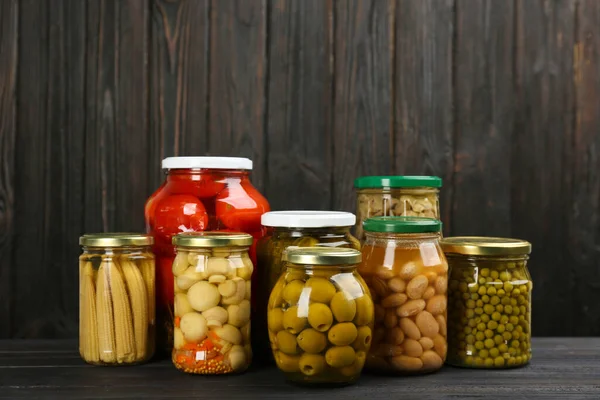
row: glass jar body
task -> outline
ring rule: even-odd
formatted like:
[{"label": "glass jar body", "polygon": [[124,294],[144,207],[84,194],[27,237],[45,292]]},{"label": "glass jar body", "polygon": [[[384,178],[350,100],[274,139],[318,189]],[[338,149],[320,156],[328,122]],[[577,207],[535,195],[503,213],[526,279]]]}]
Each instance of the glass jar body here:
[{"label": "glass jar body", "polygon": [[130,365],[145,362],[153,356],[155,347],[155,272],[154,257],[149,247],[132,247],[112,248],[84,247],[80,260],[80,313],[79,348],[81,357],[88,363],[98,365]]},{"label": "glass jar body", "polygon": [[187,373],[198,374],[226,374],[243,372],[249,367],[252,357],[250,342],[251,290],[251,278],[254,267],[248,253],[248,248],[240,247],[223,247],[205,248],[177,247],[177,254],[173,263],[174,285],[174,341],[172,353],[172,361],[177,368]]},{"label": "glass jar body", "polygon": [[456,366],[476,368],[505,368],[522,366],[528,363],[531,358],[531,299],[532,281],[526,265],[528,256],[491,257],[448,254],[448,258],[451,268],[451,274],[449,288],[449,319],[448,324],[449,336],[448,363]]},{"label": "glass jar body", "polygon": [[375,327],[372,346],[367,359],[367,368],[379,372],[401,374],[415,374],[433,372],[442,367],[447,354],[447,298],[448,264],[439,244],[439,233],[415,234],[383,233],[366,232],[366,241],[362,249],[363,261],[358,270],[369,286],[375,305]]},{"label": "glass jar body", "polygon": [[362,225],[366,219],[377,216],[413,216],[426,217],[440,219],[439,198],[439,189],[430,187],[395,188],[384,187],[380,188],[373,188],[357,189],[357,209],[356,214],[357,218],[355,235],[363,244],[365,237]]},{"label": "glass jar body", "polygon": [[268,306],[268,333],[274,358],[279,369],[285,373],[287,378],[293,382],[309,384],[343,385],[353,383],[360,375],[371,344],[374,313],[373,304],[364,281],[356,271],[356,266],[317,266],[286,263],[286,268],[272,290]]},{"label": "glass jar body", "polygon": [[251,184],[248,172],[243,170],[197,169],[170,169],[165,182],[147,201],[145,207],[146,231],[154,236],[155,242],[153,249],[157,259],[156,279],[157,287],[157,312],[159,349],[170,353],[173,341],[173,282],[172,265],[175,254],[174,247],[171,242],[173,235],[183,232],[196,231],[220,231],[243,232],[251,234],[255,240],[249,251],[252,261],[256,262],[255,249],[256,241],[264,236],[265,231],[261,226],[261,215],[270,210],[268,202]]},{"label": "glass jar body", "polygon": [[266,236],[259,241],[257,248],[257,256],[260,267],[258,280],[262,286],[262,290],[258,294],[256,320],[255,325],[259,334],[255,335],[253,345],[259,355],[264,353],[265,357],[261,357],[261,361],[269,361],[271,354],[268,343],[264,340],[267,336],[267,307],[269,296],[276,283],[284,271],[283,253],[289,246],[308,247],[334,247],[349,248],[360,250],[360,243],[350,232],[351,227],[298,228],[289,228],[277,227],[268,229]]}]

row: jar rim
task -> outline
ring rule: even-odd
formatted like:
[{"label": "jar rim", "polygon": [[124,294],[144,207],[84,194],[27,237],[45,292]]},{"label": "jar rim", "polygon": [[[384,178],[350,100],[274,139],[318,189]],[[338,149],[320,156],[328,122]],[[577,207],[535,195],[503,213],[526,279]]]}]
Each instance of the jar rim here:
[{"label": "jar rim", "polygon": [[198,157],[168,157],[162,160],[162,169],[221,169],[244,170],[253,170],[253,163],[251,159],[240,157]]},{"label": "jar rim", "polygon": [[444,252],[451,254],[471,255],[478,256],[494,256],[527,255],[531,253],[532,246],[530,242],[519,239],[495,237],[461,236],[463,237],[450,237],[442,239],[440,243]]},{"label": "jar rim", "polygon": [[293,264],[306,265],[319,265],[323,266],[330,265],[342,265],[357,264],[362,261],[362,253],[358,250],[346,248],[314,247],[303,247],[289,246],[284,252],[282,258],[283,261]]},{"label": "jar rim", "polygon": [[437,176],[365,176],[354,179],[354,187],[358,189],[369,188],[382,188],[386,187],[393,188],[406,188],[423,187],[440,188],[442,185],[442,179]]},{"label": "jar rim", "polygon": [[197,247],[201,248],[224,247],[246,247],[252,245],[253,237],[249,234],[238,232],[236,232],[204,231],[206,232],[186,232],[175,235],[172,239],[172,244],[176,246],[185,247]]},{"label": "jar rim", "polygon": [[113,233],[91,233],[82,235],[79,239],[79,245],[87,247],[115,247],[148,246],[152,245],[154,242],[154,238],[150,235],[126,232],[115,232]]}]

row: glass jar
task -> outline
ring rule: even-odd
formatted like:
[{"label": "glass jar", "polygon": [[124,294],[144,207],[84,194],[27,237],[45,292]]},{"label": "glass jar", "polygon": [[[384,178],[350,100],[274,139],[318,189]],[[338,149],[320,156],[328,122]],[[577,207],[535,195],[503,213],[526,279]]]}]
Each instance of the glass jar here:
[{"label": "glass jar", "polygon": [[174,287],[174,341],[172,353],[172,360],[176,368],[188,373],[197,374],[227,374],[245,371],[250,365],[252,354],[250,343],[251,295],[251,277],[254,269],[248,251],[253,242],[253,238],[250,234],[219,232],[177,234],[173,239],[177,254],[173,263]]},{"label": "glass jar", "polygon": [[355,234],[360,241],[364,243],[363,223],[366,219],[377,216],[414,216],[440,219],[439,196],[439,189],[442,185],[441,178],[434,176],[366,176],[355,179],[354,185],[357,190],[357,221]]},{"label": "glass jar", "polygon": [[154,257],[150,249],[154,239],[150,236],[131,233],[103,233],[101,234],[87,234],[80,237],[79,242],[83,249],[83,253],[80,257],[80,307],[79,348],[81,357],[88,363],[98,365],[128,365],[141,363],[151,358],[154,353],[155,339],[155,305],[154,280],[155,272]]},{"label": "glass jar", "polygon": [[448,332],[449,336],[448,363],[456,366],[476,368],[507,368],[521,366],[527,364],[531,358],[531,301],[532,281],[526,265],[531,251],[531,243],[516,239],[485,237],[453,237],[442,240],[442,247],[448,259],[451,269],[449,288],[449,311]]},{"label": "glass jar", "polygon": [[267,317],[266,312],[269,295],[283,271],[282,253],[290,246],[305,247],[336,247],[360,249],[360,243],[350,232],[356,221],[356,217],[352,213],[332,211],[276,211],[263,214],[262,219],[262,225],[267,228],[267,235],[258,242],[257,249],[257,256],[260,267],[258,280],[262,286],[262,290],[258,294],[258,304],[255,324],[258,334],[254,336],[253,346],[257,354],[264,355],[260,361],[269,361],[271,353],[268,342],[263,339],[267,337]]},{"label": "glass jar", "polygon": [[299,383],[344,385],[356,381],[360,375],[371,344],[374,311],[373,304],[364,281],[357,273],[356,268],[361,259],[361,252],[352,249],[314,247],[290,249],[284,253],[285,269],[271,293],[268,306],[268,327],[271,346],[276,364],[289,380]]},{"label": "glass jar", "polygon": [[252,185],[249,179],[249,172],[252,168],[252,161],[246,158],[224,157],[171,157],[163,160],[162,167],[167,170],[166,182],[147,200],[145,207],[146,229],[155,237],[154,252],[157,258],[158,267],[156,271],[157,293],[157,312],[159,343],[158,349],[170,353],[173,341],[173,285],[172,264],[175,254],[171,240],[173,235],[183,232],[196,231],[220,231],[243,232],[251,234],[255,240],[249,251],[252,260],[255,264],[255,242],[264,236],[265,231],[261,226],[261,215],[270,210],[268,202]]},{"label": "glass jar", "polygon": [[447,347],[447,298],[448,264],[439,244],[440,220],[416,217],[374,217],[364,222],[366,241],[362,249],[363,257],[359,272],[368,284],[375,306],[375,327],[372,346],[367,358],[367,368],[378,372],[402,374],[415,374],[431,372],[441,368],[446,357]]}]

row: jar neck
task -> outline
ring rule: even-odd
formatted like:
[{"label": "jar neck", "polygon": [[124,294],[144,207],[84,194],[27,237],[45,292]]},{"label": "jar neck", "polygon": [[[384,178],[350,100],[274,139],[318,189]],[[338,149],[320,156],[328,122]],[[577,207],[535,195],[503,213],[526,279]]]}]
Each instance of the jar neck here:
[{"label": "jar neck", "polygon": [[312,228],[281,227],[273,227],[272,230],[274,237],[282,238],[291,237],[318,236],[318,237],[331,236],[342,236],[350,233],[351,227],[334,227]]},{"label": "jar neck", "polygon": [[356,271],[358,264],[348,264],[324,265],[302,264],[295,264],[287,262],[284,267],[289,271],[300,270],[333,270],[346,273]]},{"label": "jar neck", "polygon": [[132,246],[110,247],[81,246],[84,253],[133,253],[150,252],[151,250],[150,246]]},{"label": "jar neck", "polygon": [[490,256],[474,255],[470,255],[450,253],[445,253],[448,260],[464,261],[475,262],[497,262],[501,261],[508,262],[526,261],[529,259],[529,255],[504,255]]},{"label": "jar neck", "polygon": [[171,169],[166,172],[167,178],[166,177],[167,182],[174,181],[187,181],[200,180],[206,177],[211,177],[215,180],[218,180],[226,178],[241,180],[240,181],[249,179],[249,171],[245,170],[197,169]]},{"label": "jar neck", "polygon": [[412,233],[397,233],[377,232],[365,231],[365,236],[367,240],[370,239],[379,240],[383,239],[396,240],[403,240],[418,241],[433,240],[438,241],[440,237],[440,232]]}]

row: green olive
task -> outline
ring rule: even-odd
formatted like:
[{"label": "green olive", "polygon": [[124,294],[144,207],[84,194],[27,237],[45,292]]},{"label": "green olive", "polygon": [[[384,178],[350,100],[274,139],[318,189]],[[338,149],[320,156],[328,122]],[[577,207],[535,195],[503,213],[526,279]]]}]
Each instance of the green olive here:
[{"label": "green olive", "polygon": [[333,322],[333,318],[332,311],[328,306],[322,303],[314,303],[309,306],[308,319],[308,323],[315,329],[320,332],[326,332],[331,326]]},{"label": "green olive", "polygon": [[282,352],[277,352],[274,358],[280,370],[290,373],[297,372],[301,369],[299,364],[301,356],[294,356],[286,354]]},{"label": "green olive", "polygon": [[368,351],[370,347],[372,338],[372,334],[371,329],[367,326],[360,326],[357,331],[357,336],[355,340],[352,344],[355,350],[359,350]]},{"label": "green olive", "polygon": [[355,324],[359,326],[368,325],[373,323],[374,311],[374,306],[372,300],[370,296],[366,294],[362,295],[364,296],[359,297],[354,300],[356,304],[356,314],[353,320]]},{"label": "green olive", "polygon": [[304,375],[311,376],[317,375],[324,371],[325,367],[325,360],[322,355],[316,354],[305,353],[300,357],[299,364],[299,369]]},{"label": "green olive", "polygon": [[283,317],[284,313],[281,308],[275,308],[268,311],[268,329],[274,333],[276,333],[284,329],[283,324]]},{"label": "green olive", "polygon": [[285,277],[285,281],[289,283],[293,282],[295,280],[303,281],[306,275],[304,272],[305,271],[293,269],[287,271]]},{"label": "green olive", "polygon": [[334,368],[340,368],[348,366],[353,364],[356,358],[356,354],[354,350],[351,346],[335,346],[328,349],[325,355],[325,359],[328,365]]},{"label": "green olive", "polygon": [[284,312],[283,317],[283,326],[285,330],[293,334],[297,334],[303,330],[306,325],[307,321],[307,317],[298,317],[298,307],[294,306],[289,308]]},{"label": "green olive", "polygon": [[336,290],[334,285],[326,279],[317,277],[311,277],[306,282],[305,287],[311,289],[310,294],[310,300],[314,301],[328,304],[336,293]]},{"label": "green olive", "polygon": [[297,343],[301,349],[308,353],[318,353],[325,349],[327,342],[326,338],[324,334],[312,328],[307,328],[300,333],[297,338]]},{"label": "green olive", "polygon": [[362,370],[365,363],[366,357],[366,352],[362,351],[356,351],[356,358],[353,364],[349,366],[341,368],[340,371],[342,375],[350,377],[359,375]]},{"label": "green olive", "polygon": [[355,318],[357,308],[356,303],[353,299],[348,298],[344,292],[337,292],[331,300],[331,310],[335,318],[339,322],[346,322],[351,321]]},{"label": "green olive", "polygon": [[304,288],[304,283],[299,280],[295,280],[288,283],[283,290],[282,297],[288,304],[293,305],[297,304],[301,293]]},{"label": "green olive", "polygon": [[331,343],[337,346],[346,346],[352,343],[357,339],[358,333],[357,327],[353,323],[349,322],[345,322],[343,323],[339,323],[335,325],[329,330],[328,334],[328,338]]},{"label": "green olive", "polygon": [[290,355],[294,355],[299,353],[296,336],[284,330],[282,330],[277,333],[276,337],[277,341],[277,345],[280,351]]}]

